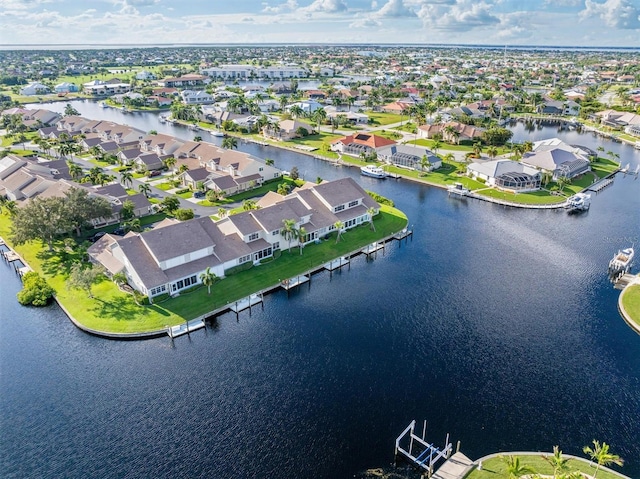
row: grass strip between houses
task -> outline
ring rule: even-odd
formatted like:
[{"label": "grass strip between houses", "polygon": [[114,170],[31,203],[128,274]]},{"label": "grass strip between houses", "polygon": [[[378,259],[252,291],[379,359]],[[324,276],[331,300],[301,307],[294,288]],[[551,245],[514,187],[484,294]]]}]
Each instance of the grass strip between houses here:
[{"label": "grass strip between houses", "polygon": [[[209,296],[206,287],[200,286],[195,290],[157,304],[142,306],[135,303],[133,296],[119,290],[115,284],[105,277],[92,287],[92,299],[85,291],[68,288],[66,284],[71,264],[79,259],[70,253],[65,253],[60,240],[56,245],[55,252],[51,254],[41,242],[30,242],[15,248],[34,270],[44,274],[48,282],[56,290],[56,298],[79,323],[88,328],[107,333],[142,333],[160,330],[206,314],[251,294],[277,284],[282,280],[301,274],[341,256],[360,249],[373,242],[397,233],[407,226],[407,217],[399,210],[383,205],[374,220],[375,231],[371,230],[368,223],[344,232],[337,244],[335,233],[318,244],[306,245],[301,255],[298,247],[292,247],[289,253],[286,242],[281,245],[283,249],[280,257],[269,262],[229,276],[215,283]],[[6,215],[0,215],[0,236],[10,242],[10,218]]]}]

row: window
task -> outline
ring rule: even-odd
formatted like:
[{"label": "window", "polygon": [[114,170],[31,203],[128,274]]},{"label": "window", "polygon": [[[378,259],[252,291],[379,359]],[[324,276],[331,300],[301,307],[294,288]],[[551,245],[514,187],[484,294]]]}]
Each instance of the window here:
[{"label": "window", "polygon": [[259,167],[259,171],[263,171],[263,167]]},{"label": "window", "polygon": [[335,213],[336,212],[338,212],[344,210],[345,208],[344,204],[337,206],[334,208]]},{"label": "window", "polygon": [[359,204],[359,201],[357,200],[353,201],[351,201],[348,205],[349,208],[356,206]]},{"label": "window", "polygon": [[274,250],[279,250],[280,248],[279,242],[274,242],[272,246]]},{"label": "window", "polygon": [[280,230],[276,230],[271,233],[273,237],[274,236],[278,236],[280,234]]},{"label": "window", "polygon": [[249,241],[253,241],[259,238],[259,233],[255,232],[257,233],[254,233],[250,234],[248,239]]}]

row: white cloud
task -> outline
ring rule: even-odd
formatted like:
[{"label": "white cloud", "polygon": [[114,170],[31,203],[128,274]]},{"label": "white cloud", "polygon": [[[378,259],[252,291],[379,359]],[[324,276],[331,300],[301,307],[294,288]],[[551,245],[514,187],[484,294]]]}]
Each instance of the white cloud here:
[{"label": "white cloud", "polygon": [[407,7],[402,0],[390,0],[374,15],[381,17],[412,17],[417,16],[415,12]]},{"label": "white cloud", "polygon": [[364,17],[359,19],[358,19],[353,22],[348,26],[351,28],[376,28],[382,26],[381,22],[371,17]]},{"label": "white cloud", "polygon": [[598,3],[592,0],[585,0],[585,9],[580,13],[580,17],[584,19],[592,17],[598,17],[602,20],[606,26],[621,29],[640,29],[640,11],[627,0],[608,0],[603,3]]},{"label": "white cloud", "polygon": [[302,11],[311,12],[337,13],[342,12],[346,12],[348,9],[347,5],[344,0],[314,0],[309,6],[301,8]]},{"label": "white cloud", "polygon": [[432,28],[445,30],[460,31],[464,31],[475,28],[479,28],[499,24],[501,20],[491,12],[492,5],[484,2],[477,2],[473,0],[457,0],[456,4],[434,3],[424,3],[418,12],[418,16],[422,19],[425,24]]},{"label": "white cloud", "polygon": [[289,11],[294,11],[298,8],[298,4],[296,0],[287,0],[286,2],[275,6],[271,6],[266,3],[263,3],[263,13],[273,13],[277,14]]}]

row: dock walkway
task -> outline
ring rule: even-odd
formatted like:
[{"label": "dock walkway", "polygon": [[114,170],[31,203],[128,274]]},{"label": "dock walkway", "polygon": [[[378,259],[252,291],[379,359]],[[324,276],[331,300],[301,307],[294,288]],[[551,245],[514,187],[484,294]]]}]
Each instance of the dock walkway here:
[{"label": "dock walkway", "polygon": [[171,338],[175,338],[192,332],[205,327],[205,322],[201,319],[196,320],[188,321],[182,324],[171,327],[167,329],[167,333]]},{"label": "dock walkway", "polygon": [[432,478],[439,479],[463,479],[469,471],[474,467],[474,462],[462,453],[461,452],[457,452],[450,457],[450,458],[446,460],[440,468],[433,474]]},{"label": "dock walkway", "polygon": [[253,306],[259,304],[263,302],[263,298],[261,294],[253,294],[249,296],[237,301],[229,307],[233,312],[238,313],[247,309],[249,309]]}]

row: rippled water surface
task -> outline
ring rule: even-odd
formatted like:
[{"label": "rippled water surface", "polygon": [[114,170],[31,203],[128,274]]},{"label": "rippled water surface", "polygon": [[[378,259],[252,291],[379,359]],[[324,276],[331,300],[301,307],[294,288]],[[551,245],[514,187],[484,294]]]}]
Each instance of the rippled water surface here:
[{"label": "rippled water surface", "polygon": [[[566,453],[581,454],[581,448],[595,438],[608,442],[627,461],[622,471],[635,478],[640,473],[640,337],[626,326],[616,310],[617,293],[606,280],[606,264],[615,251],[640,236],[640,180],[618,176],[614,184],[595,197],[589,213],[570,217],[564,212],[515,210],[480,202],[449,199],[444,191],[402,181],[375,181],[313,159],[254,145],[240,145],[260,157],[270,156],[282,169],[297,165],[307,178],[353,175],[365,186],[393,199],[408,215],[415,230],[413,241],[392,244],[374,260],[356,257],[349,270],[315,275],[310,283],[289,296],[282,292],[266,296],[263,310],[224,315],[190,337],[131,342],[109,341],[89,336],[74,328],[58,308],[32,309],[20,307],[14,299],[20,283],[9,268],[0,262],[0,469],[2,477],[174,477],[347,478],[364,469],[391,463],[395,438],[412,419],[428,419],[428,438],[441,444],[448,431],[471,458],[502,450],[549,450],[558,443]],[[639,154],[621,144],[606,144],[635,166]]]}]

